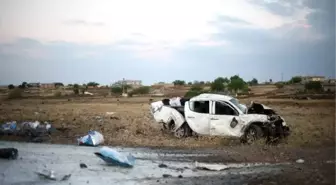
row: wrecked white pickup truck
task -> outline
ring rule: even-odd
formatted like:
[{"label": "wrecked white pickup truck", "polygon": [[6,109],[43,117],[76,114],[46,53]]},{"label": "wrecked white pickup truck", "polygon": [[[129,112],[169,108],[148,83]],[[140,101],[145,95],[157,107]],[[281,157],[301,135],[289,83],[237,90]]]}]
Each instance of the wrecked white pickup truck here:
[{"label": "wrecked white pickup truck", "polygon": [[275,111],[265,105],[252,102],[250,106],[241,105],[236,98],[224,95],[203,93],[190,99],[179,98],[167,99],[151,103],[150,110],[156,122],[163,124],[164,129],[167,129],[173,132],[176,137],[181,138],[196,135],[221,136],[239,138],[244,143],[251,143],[258,139],[263,138],[270,140],[287,137],[289,134],[289,128],[284,120],[281,116],[277,115]]}]

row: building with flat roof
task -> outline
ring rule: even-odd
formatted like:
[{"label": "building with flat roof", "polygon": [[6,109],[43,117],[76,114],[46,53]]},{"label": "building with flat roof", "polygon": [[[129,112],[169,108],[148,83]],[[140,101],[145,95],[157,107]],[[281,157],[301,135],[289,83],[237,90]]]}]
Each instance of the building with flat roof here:
[{"label": "building with flat roof", "polygon": [[142,81],[140,80],[120,80],[118,81],[113,84],[114,86],[117,85],[123,85],[138,86],[142,86]]},{"label": "building with flat roof", "polygon": [[322,82],[325,81],[326,78],[323,76],[301,76],[302,82],[303,83],[305,83],[313,81],[318,81]]}]

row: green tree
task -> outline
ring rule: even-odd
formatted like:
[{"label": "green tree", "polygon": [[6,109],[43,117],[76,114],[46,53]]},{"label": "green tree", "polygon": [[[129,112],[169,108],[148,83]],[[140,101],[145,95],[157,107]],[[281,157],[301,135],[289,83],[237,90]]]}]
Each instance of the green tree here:
[{"label": "green tree", "polygon": [[28,87],[28,83],[26,82],[22,82],[22,84],[18,86],[19,88],[24,89]]},{"label": "green tree", "polygon": [[115,94],[122,94],[123,90],[122,87],[118,86],[113,86],[115,87],[111,87],[111,92]]},{"label": "green tree", "polygon": [[211,90],[217,92],[224,91],[225,87],[225,84],[229,83],[229,80],[227,78],[219,77],[215,79],[211,84]]},{"label": "green tree", "polygon": [[293,76],[289,82],[292,84],[294,84],[302,82],[302,77],[298,76],[294,76],[294,78]]},{"label": "green tree", "polygon": [[193,83],[192,82],[188,82],[188,85],[192,85]]},{"label": "green tree", "polygon": [[228,87],[230,90],[234,90],[234,92],[237,92],[239,90],[243,90],[245,89],[247,85],[245,81],[237,75],[235,75],[231,77],[230,80],[230,84],[229,82]]},{"label": "green tree", "polygon": [[180,85],[185,85],[185,81],[181,80],[177,80],[173,81],[173,83],[175,86]]},{"label": "green tree", "polygon": [[258,80],[255,78],[253,78],[249,83],[249,85],[253,86],[254,85],[258,85]]},{"label": "green tree", "polygon": [[99,83],[94,82],[91,82],[87,83],[87,86],[91,86],[95,87],[99,86]]},{"label": "green tree", "polygon": [[73,90],[74,94],[78,95],[79,93],[79,85],[78,84],[74,84],[73,86]]},{"label": "green tree", "polygon": [[10,84],[9,86],[8,84],[8,89],[14,89],[16,87],[12,84]]},{"label": "green tree", "polygon": [[85,84],[83,84],[80,88],[81,93],[84,94],[85,92],[86,90],[87,92],[88,86]]},{"label": "green tree", "polygon": [[59,87],[63,87],[65,85],[63,83],[57,82],[55,83],[54,84],[56,88]]}]

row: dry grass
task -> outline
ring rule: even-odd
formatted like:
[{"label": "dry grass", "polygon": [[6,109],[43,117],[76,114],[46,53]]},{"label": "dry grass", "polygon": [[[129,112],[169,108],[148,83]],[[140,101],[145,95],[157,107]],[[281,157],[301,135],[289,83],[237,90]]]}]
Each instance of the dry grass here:
[{"label": "dry grass", "polygon": [[[18,120],[31,120],[52,121],[53,125],[60,128],[61,132],[57,133],[53,138],[53,143],[75,143],[77,138],[86,134],[88,130],[93,129],[102,132],[106,140],[106,144],[128,146],[159,146],[189,148],[204,147],[219,147],[230,145],[238,144],[239,142],[217,137],[207,137],[180,139],[176,139],[172,135],[166,134],[161,131],[161,126],[153,121],[148,111],[148,98],[121,98],[119,102],[114,98],[78,98],[76,99],[46,99],[48,100],[34,99],[14,100],[1,102],[0,115],[0,121]],[[276,109],[286,120],[291,127],[293,133],[288,139],[288,146],[333,146],[335,135],[335,102],[326,100],[322,101],[303,101],[281,100],[260,100],[260,101]],[[107,115],[106,112],[116,112],[112,115]],[[35,112],[39,112],[36,116]]]}]

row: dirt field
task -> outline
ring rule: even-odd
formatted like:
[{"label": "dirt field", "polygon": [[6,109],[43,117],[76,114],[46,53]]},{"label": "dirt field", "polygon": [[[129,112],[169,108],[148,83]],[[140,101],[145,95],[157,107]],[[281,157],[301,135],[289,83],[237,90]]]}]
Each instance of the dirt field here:
[{"label": "dirt field", "polygon": [[[0,122],[13,120],[20,121],[38,120],[41,121],[50,121],[59,131],[52,135],[52,143],[60,143],[75,144],[77,138],[86,134],[88,130],[92,129],[102,132],[105,138],[105,144],[111,145],[130,146],[162,147],[193,148],[218,148],[235,145],[239,145],[238,141],[217,137],[203,137],[197,138],[177,139],[170,135],[161,131],[161,126],[153,122],[152,118],[148,111],[149,98],[121,98],[118,103],[117,98],[99,98],[81,97],[83,98],[61,99],[37,99],[7,100],[1,102],[0,111]],[[254,99],[254,101],[264,103],[278,111],[278,113],[284,117],[292,130],[292,134],[283,145],[291,147],[318,146],[335,146],[335,101],[329,100],[274,100],[266,99],[262,100]],[[1,137],[2,140],[16,140],[19,138],[9,137]],[[252,99],[244,99],[243,102],[248,103]],[[112,115],[108,115],[107,112],[116,112]]]}]

